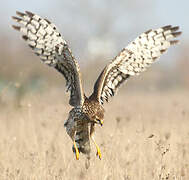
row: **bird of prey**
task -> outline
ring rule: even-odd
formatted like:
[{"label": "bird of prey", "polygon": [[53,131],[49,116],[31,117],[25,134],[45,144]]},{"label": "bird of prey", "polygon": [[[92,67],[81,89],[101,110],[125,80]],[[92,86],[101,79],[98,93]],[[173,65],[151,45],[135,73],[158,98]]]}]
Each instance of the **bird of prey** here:
[{"label": "bird of prey", "polygon": [[83,91],[79,66],[67,43],[57,29],[56,26],[47,19],[44,19],[33,13],[26,11],[25,13],[17,12],[16,11],[17,17],[13,16],[13,19],[21,25],[17,26],[13,25],[13,28],[19,31],[23,34],[23,38],[33,50],[36,55],[40,57],[41,61],[50,66],[53,67],[63,75],[66,80],[67,91],[70,91],[70,97],[69,104],[73,107],[69,113],[69,116],[64,125],[68,134],[71,138],[73,142],[73,146],[72,148],[77,160],[79,159],[79,152],[86,154],[89,159],[91,149],[90,144],[90,140],[94,141],[97,151],[97,155],[101,160],[101,151],[95,140],[93,135],[96,124],[103,125],[104,115],[104,110],[103,106],[104,102],[109,100],[109,97],[114,96],[120,86],[126,82],[131,77],[139,74],[144,71],[162,55],[170,46],[175,44],[179,41],[174,39],[181,34],[177,25],[176,27],[169,25],[153,30],[149,30],[143,33],[139,36],[126,47],[104,68],[96,81],[92,95],[90,97],[86,97]]}]

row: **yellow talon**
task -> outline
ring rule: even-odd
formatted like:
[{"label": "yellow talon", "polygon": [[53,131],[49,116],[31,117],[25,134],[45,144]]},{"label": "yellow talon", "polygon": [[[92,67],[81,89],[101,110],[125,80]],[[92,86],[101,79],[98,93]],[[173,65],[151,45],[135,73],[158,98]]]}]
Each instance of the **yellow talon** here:
[{"label": "yellow talon", "polygon": [[76,145],[75,141],[74,140],[74,145],[76,156],[76,160],[79,160],[79,151]]},{"label": "yellow talon", "polygon": [[97,148],[97,155],[101,161],[102,154],[101,156],[101,153],[100,148],[98,146]]},{"label": "yellow talon", "polygon": [[77,148],[76,151],[76,160],[79,160],[79,152]]},{"label": "yellow talon", "polygon": [[96,154],[99,158],[101,161],[101,157],[102,157],[100,149],[98,145],[97,145],[93,136],[91,136],[91,138],[95,145],[97,150],[97,153]]}]

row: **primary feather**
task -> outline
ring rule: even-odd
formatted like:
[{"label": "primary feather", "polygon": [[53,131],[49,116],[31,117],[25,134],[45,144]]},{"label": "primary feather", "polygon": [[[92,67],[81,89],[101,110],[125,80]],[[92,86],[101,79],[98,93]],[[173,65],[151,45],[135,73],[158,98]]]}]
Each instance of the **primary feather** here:
[{"label": "primary feather", "polygon": [[169,25],[155,30],[150,30],[142,34],[138,37],[125,48],[122,50],[118,56],[117,55],[110,64],[106,66],[98,78],[95,84],[93,93],[91,97],[96,97],[101,104],[103,104],[104,100],[108,101],[109,97],[114,95],[118,88],[131,76],[137,75],[144,71],[162,55],[171,45],[175,44],[179,41],[174,39],[182,33],[177,31],[180,27],[173,27]]},{"label": "primary feather", "polygon": [[58,70],[66,79],[67,90],[70,91],[70,99],[69,104],[75,107],[69,112],[69,117],[64,124],[68,135],[70,136],[73,142],[73,150],[76,154],[76,159],[79,159],[79,153],[81,152],[87,155],[87,159],[90,159],[90,138],[94,143],[97,150],[97,154],[101,160],[100,148],[95,141],[93,136],[95,124],[99,124],[102,126],[104,118],[104,109],[102,105],[104,100],[108,101],[110,96],[113,96],[120,86],[131,76],[137,75],[144,71],[154,62],[172,45],[178,43],[178,41],[174,39],[182,33],[178,31],[179,27],[165,26],[155,30],[150,30],[142,34],[121,51],[119,55],[114,58],[104,69],[96,81],[92,95],[88,98],[84,95],[81,80],[79,66],[72,54],[66,42],[61,35],[54,24],[53,25],[50,21],[30,12],[26,11],[25,13],[17,12],[18,17],[14,17],[12,18],[22,26],[13,26],[13,28],[19,31],[23,34],[23,38],[44,63]]},{"label": "primary feather", "polygon": [[66,42],[58,31],[55,25],[48,20],[44,19],[37,15],[27,11],[25,13],[17,12],[18,17],[13,17],[14,20],[18,22],[22,26],[17,26],[13,25],[13,28],[19,31],[23,34],[23,38],[34,51],[36,55],[38,55],[43,62],[48,65],[56,69],[65,77],[66,81],[67,91],[70,91],[70,99],[69,103],[73,106],[82,106],[84,99],[83,91],[81,82],[80,71],[79,66],[72,54]]}]

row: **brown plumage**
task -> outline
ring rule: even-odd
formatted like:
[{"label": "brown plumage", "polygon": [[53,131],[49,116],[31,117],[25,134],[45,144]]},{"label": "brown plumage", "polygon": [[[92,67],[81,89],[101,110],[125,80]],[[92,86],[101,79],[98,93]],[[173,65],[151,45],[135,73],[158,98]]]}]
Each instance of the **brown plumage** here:
[{"label": "brown plumage", "polygon": [[182,33],[178,31],[179,27],[173,27],[170,25],[153,30],[147,31],[139,36],[125,48],[106,66],[96,81],[92,95],[88,99],[83,92],[81,77],[79,66],[66,42],[57,29],[55,25],[50,22],[50,21],[30,12],[26,11],[25,13],[17,12],[18,17],[14,17],[12,18],[22,26],[17,26],[13,25],[14,29],[22,32],[23,38],[44,63],[54,68],[62,74],[66,80],[67,91],[70,91],[70,99],[69,104],[74,108],[69,112],[69,116],[64,125],[68,134],[71,138],[73,142],[73,150],[76,155],[76,159],[79,159],[79,153],[81,152],[87,155],[88,159],[90,158],[90,139],[93,141],[97,149],[97,154],[101,159],[101,153],[99,148],[95,141],[93,136],[95,124],[103,125],[104,115],[104,110],[103,106],[104,100],[108,101],[110,96],[114,96],[120,86],[129,79],[130,76],[137,75],[144,71],[153,63],[172,45],[179,41],[174,39]]}]

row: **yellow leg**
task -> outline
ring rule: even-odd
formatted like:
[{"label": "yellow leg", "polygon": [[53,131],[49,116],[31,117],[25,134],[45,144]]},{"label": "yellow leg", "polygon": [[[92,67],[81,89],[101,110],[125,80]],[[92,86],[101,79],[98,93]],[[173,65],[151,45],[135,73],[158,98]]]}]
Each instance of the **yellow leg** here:
[{"label": "yellow leg", "polygon": [[76,145],[76,143],[74,139],[73,143],[76,153],[76,160],[79,160],[79,151]]},{"label": "yellow leg", "polygon": [[91,138],[95,145],[97,150],[97,155],[99,158],[100,160],[102,156],[101,153],[99,146],[97,145],[93,136],[91,136]]}]

